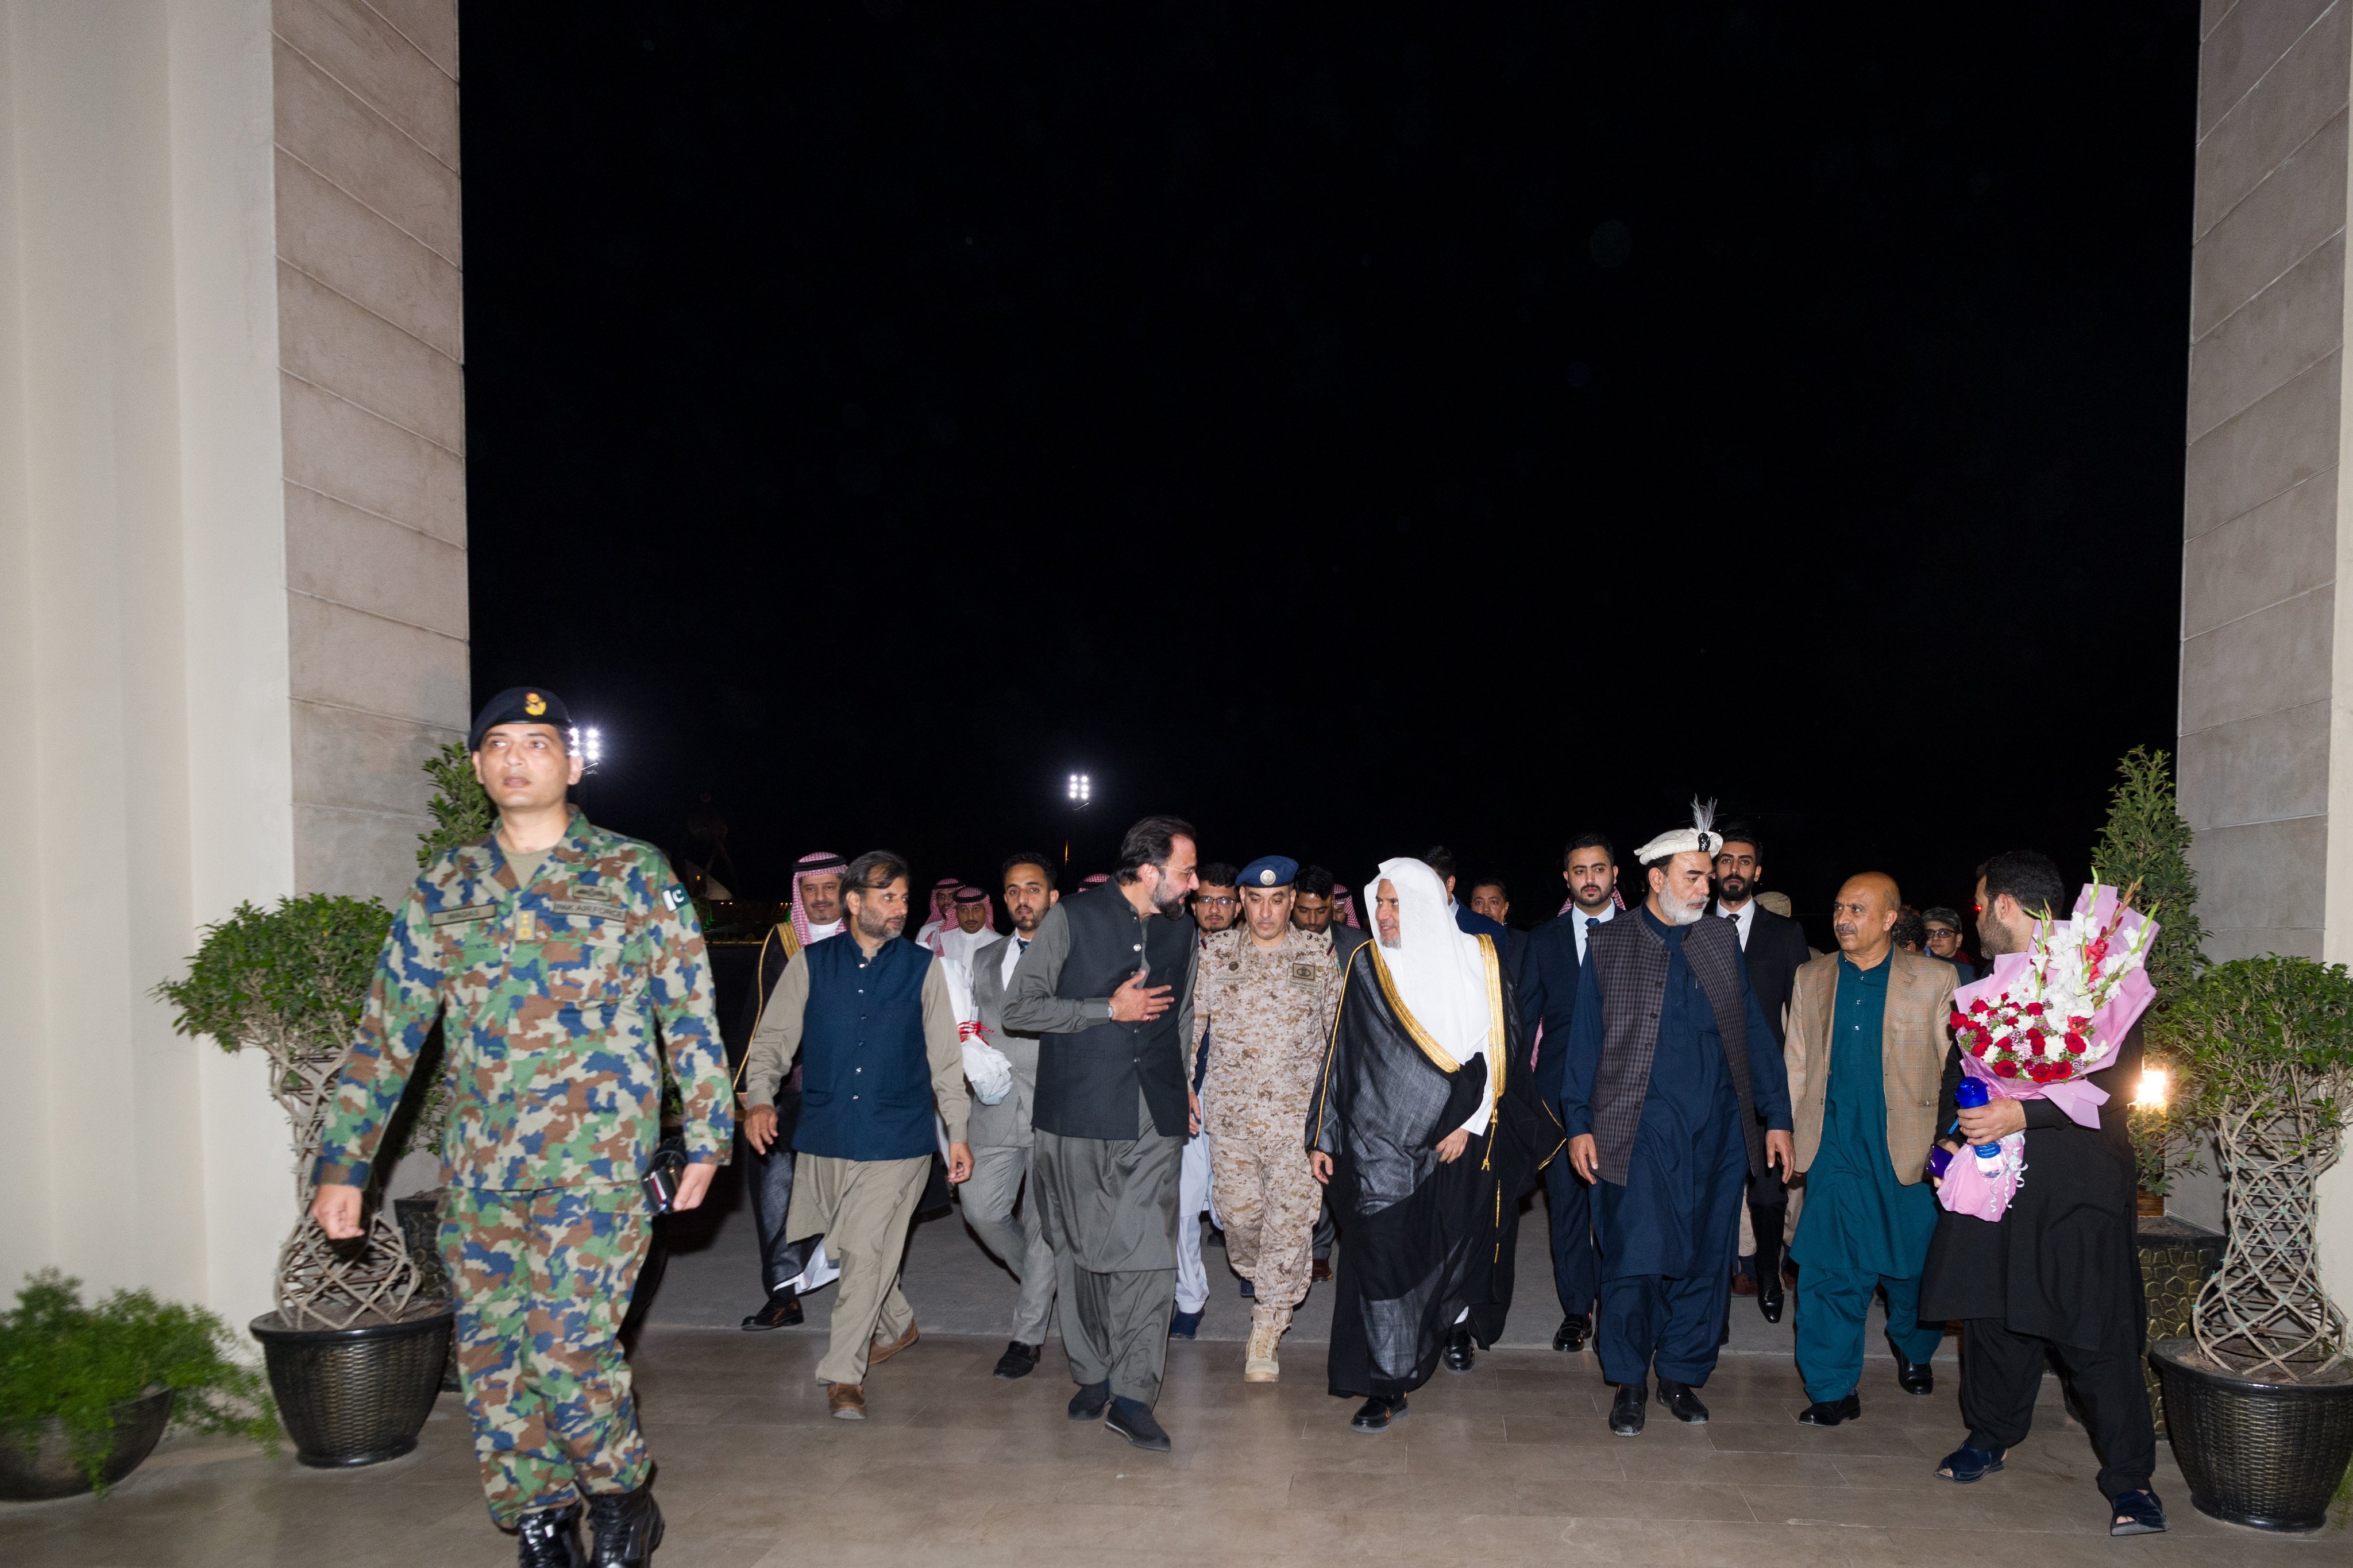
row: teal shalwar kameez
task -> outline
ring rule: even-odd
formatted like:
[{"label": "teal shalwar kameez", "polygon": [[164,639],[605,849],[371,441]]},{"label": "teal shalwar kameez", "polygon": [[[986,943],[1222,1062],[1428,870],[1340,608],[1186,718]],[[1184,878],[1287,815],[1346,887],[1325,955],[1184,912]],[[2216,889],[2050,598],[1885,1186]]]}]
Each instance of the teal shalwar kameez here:
[{"label": "teal shalwar kameez", "polygon": [[1892,952],[1870,970],[1862,970],[1841,954],[1834,999],[1831,1054],[1820,1146],[1804,1179],[1805,1202],[1790,1254],[1800,1267],[1796,1321],[1797,1357],[1810,1400],[1835,1403],[1856,1390],[1862,1368],[1868,1310],[1875,1290],[1886,1291],[1890,1345],[1912,1363],[1928,1363],[1942,1337],[1942,1324],[1922,1325],[1916,1318],[1920,1278],[1938,1213],[1930,1184],[1902,1184],[1895,1177],[1887,1143],[1882,1034],[1894,957]]}]

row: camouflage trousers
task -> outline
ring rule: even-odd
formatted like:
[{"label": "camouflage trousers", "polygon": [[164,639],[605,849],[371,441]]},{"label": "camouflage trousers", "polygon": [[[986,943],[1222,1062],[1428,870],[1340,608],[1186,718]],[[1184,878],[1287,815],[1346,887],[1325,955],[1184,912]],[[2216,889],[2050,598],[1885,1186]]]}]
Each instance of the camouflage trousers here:
[{"label": "camouflage trousers", "polygon": [[510,1192],[452,1186],[444,1199],[438,1247],[459,1299],[456,1323],[458,1354],[480,1477],[493,1521],[512,1529],[524,1513],[565,1506],[584,1493],[630,1490],[645,1482],[649,1463],[617,1334],[649,1243],[651,1220],[642,1191],[634,1183],[626,1187],[575,1186]]},{"label": "camouflage trousers", "polygon": [[1286,1122],[1279,1132],[1254,1133],[1247,1130],[1214,1132],[1211,1141],[1212,1188],[1215,1210],[1224,1230],[1227,1256],[1234,1271],[1252,1281],[1254,1296],[1253,1327],[1289,1328],[1295,1306],[1304,1299],[1311,1280],[1313,1237],[1324,1192],[1314,1178],[1296,1127]]}]

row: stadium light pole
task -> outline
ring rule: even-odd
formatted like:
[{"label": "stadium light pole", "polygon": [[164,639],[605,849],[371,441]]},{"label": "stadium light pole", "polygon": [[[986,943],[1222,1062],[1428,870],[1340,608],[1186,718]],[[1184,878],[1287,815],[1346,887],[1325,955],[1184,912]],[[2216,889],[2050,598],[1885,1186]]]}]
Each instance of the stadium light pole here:
[{"label": "stadium light pole", "polygon": [[1073,773],[1069,775],[1066,786],[1066,802],[1070,816],[1062,858],[1064,872],[1069,869],[1079,814],[1091,803],[1092,794],[1091,779],[1085,773]]}]

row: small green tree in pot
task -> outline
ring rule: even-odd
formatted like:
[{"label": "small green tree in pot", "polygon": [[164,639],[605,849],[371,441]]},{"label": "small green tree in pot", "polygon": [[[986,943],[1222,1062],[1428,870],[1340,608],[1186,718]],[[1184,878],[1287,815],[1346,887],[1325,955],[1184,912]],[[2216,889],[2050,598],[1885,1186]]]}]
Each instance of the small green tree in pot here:
[{"label": "small green tree in pot", "polygon": [[274,1301],[284,1326],[347,1328],[370,1317],[399,1316],[416,1291],[418,1277],[396,1224],[378,1211],[359,1243],[332,1244],[309,1214],[312,1194],[311,1171],[338,1075],[351,1048],[364,997],[390,921],[389,911],[375,900],[315,895],[282,900],[269,911],[244,902],[226,920],[206,928],[185,978],[158,984],[155,994],[175,1008],[174,1027],[184,1035],[209,1037],[232,1055],[250,1046],[269,1056],[270,1089],[292,1124],[297,1223],[280,1250],[274,1283]]},{"label": "small green tree in pot", "polygon": [[282,900],[271,910],[243,903],[225,921],[207,927],[185,977],[156,987],[176,1011],[175,1026],[188,1036],[208,1036],[228,1051],[257,1047],[269,1057],[270,1089],[292,1124],[296,1224],[280,1253],[274,1281],[275,1310],[249,1325],[264,1349],[272,1389],[301,1463],[322,1468],[368,1464],[409,1452],[438,1392],[449,1339],[450,1308],[447,1301],[419,1295],[420,1273],[391,1216],[373,1206],[361,1237],[332,1242],[310,1214],[320,1138],[391,921],[376,901],[316,895]]},{"label": "small green tree in pot", "polygon": [[2168,1429],[2198,1508],[2232,1521],[2285,1530],[2316,1528],[2353,1455],[2353,1369],[2348,1369],[2347,1321],[2321,1283],[2315,1236],[2316,1180],[2340,1155],[2345,1112],[2353,1102],[2353,973],[2306,959],[2270,956],[2218,963],[2171,999],[2154,1027],[2181,1079],[2174,1112],[2184,1124],[2213,1133],[2225,1183],[2227,1238],[2221,1267],[2198,1296],[2191,1339],[2163,1342],[2154,1351],[2164,1383]]},{"label": "small green tree in pot", "polygon": [[78,1282],[50,1268],[30,1276],[11,1311],[0,1312],[0,1500],[23,1500],[105,1490],[142,1463],[171,1422],[185,1428],[247,1436],[276,1453],[280,1434],[259,1374],[237,1357],[236,1338],[219,1319],[203,1309],[162,1302],[147,1291],[119,1290],[94,1308],[82,1305]]},{"label": "small green tree in pot", "polygon": [[[2196,912],[2198,881],[2189,856],[2193,833],[2179,809],[2170,755],[2137,746],[2120,759],[2106,820],[2092,855],[2093,872],[2101,881],[2121,889],[2137,889],[2135,906],[2160,911],[2161,930],[2146,961],[2146,973],[2157,994],[2144,1037],[2158,1033],[2156,1022],[2172,999],[2193,983],[2206,963],[2201,948],[2207,932]],[[2140,1189],[2147,1194],[2168,1193],[2171,1167],[2183,1163],[2182,1128],[2168,1100],[2136,1103],[2129,1113]],[[2147,1065],[2170,1069],[2153,1048]]]}]

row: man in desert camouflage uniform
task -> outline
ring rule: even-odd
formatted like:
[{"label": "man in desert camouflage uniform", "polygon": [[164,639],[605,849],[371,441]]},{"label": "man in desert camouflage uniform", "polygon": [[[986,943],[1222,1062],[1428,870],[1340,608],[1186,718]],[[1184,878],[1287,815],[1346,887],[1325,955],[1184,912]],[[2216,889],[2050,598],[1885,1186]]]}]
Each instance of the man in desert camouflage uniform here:
[{"label": "man in desert camouflage uniform", "polygon": [[659,1137],[664,1056],[683,1099],[686,1156],[674,1206],[697,1207],[733,1140],[729,1077],[712,1005],[705,948],[691,902],[659,849],[594,827],[565,798],[583,771],[563,703],[546,690],[515,688],[492,698],[472,726],[473,769],[501,815],[492,838],[443,852],[419,877],[392,927],[322,1138],[313,1214],[331,1238],[356,1236],[374,1153],[438,1018],[457,1096],[443,1152],[450,1172],[439,1246],[459,1296],[458,1350],[480,1472],[493,1521],[518,1532],[520,1563],[565,1568],[583,1563],[577,1530],[585,1495],[599,1568],[646,1563],[661,1538],[661,1516],[647,1488],[649,1466],[617,1333],[649,1244],[651,1207],[640,1185]]},{"label": "man in desert camouflage uniform", "polygon": [[1254,1287],[1252,1328],[1245,1357],[1245,1380],[1270,1383],[1280,1377],[1276,1347],[1310,1285],[1312,1240],[1323,1194],[1308,1163],[1303,1131],[1341,987],[1341,973],[1331,960],[1329,935],[1301,929],[1291,921],[1296,861],[1271,856],[1254,861],[1240,874],[1244,921],[1208,938],[1198,964],[1194,1020],[1196,1044],[1213,1030],[1215,1040],[1200,1100],[1203,1128],[1210,1139],[1215,1205],[1225,1231],[1228,1261]]}]

